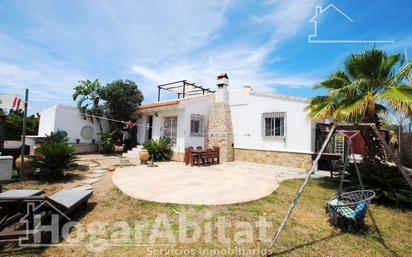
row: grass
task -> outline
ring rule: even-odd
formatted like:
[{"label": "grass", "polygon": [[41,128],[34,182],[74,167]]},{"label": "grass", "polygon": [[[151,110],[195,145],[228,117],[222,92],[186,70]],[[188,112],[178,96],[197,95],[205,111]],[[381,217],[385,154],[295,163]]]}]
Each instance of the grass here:
[{"label": "grass", "polygon": [[[288,222],[279,242],[273,250],[276,255],[283,256],[412,256],[412,212],[375,204],[371,204],[366,220],[368,230],[367,234],[355,234],[345,233],[330,225],[325,210],[325,204],[336,192],[337,185],[327,179],[313,179],[309,184],[294,212]],[[259,200],[245,203],[220,206],[161,204],[134,199],[127,196],[108,182],[103,193],[95,193],[90,201],[88,209],[82,211],[77,218],[84,227],[95,221],[104,221],[108,222],[125,221],[131,225],[133,232],[139,223],[153,223],[159,213],[166,214],[169,219],[171,229],[177,238],[179,226],[178,215],[183,212],[187,213],[188,219],[203,225],[216,222],[218,218],[223,216],[232,222],[243,221],[256,222],[259,216],[265,217],[274,224],[269,230],[270,235],[274,235],[302,180],[285,180],[276,191],[269,196]],[[167,244],[162,246],[130,245],[113,246],[97,254],[101,256],[147,256],[155,250],[180,249],[180,252],[162,252],[159,256],[181,256],[182,250],[199,249],[224,249],[237,247],[242,247],[246,249],[267,249],[269,244],[258,240],[256,228],[252,243],[237,245],[234,241],[226,244],[217,240],[217,229],[212,229],[213,241],[207,242],[203,234],[200,241],[190,244],[178,243],[174,245]],[[53,247],[38,249],[24,249],[9,247],[4,249],[8,256],[35,256],[39,254],[46,256],[89,256],[88,243],[93,238],[89,237],[83,240],[83,245],[76,247]],[[7,185],[6,188],[27,188],[36,186],[36,182],[26,181]],[[59,184],[41,184],[40,187],[48,187],[48,192],[59,191]],[[234,238],[237,230],[231,227],[225,231],[227,237]],[[103,234],[103,239],[109,239],[117,230],[108,229]],[[150,227],[143,230],[143,240],[147,240],[151,232]],[[240,256],[230,253],[225,256]],[[215,253],[207,256],[219,256]]]}]

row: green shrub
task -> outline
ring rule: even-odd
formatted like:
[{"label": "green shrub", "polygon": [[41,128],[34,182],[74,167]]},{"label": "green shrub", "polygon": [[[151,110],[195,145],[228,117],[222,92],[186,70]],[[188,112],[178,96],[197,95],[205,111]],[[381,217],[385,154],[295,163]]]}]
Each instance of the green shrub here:
[{"label": "green shrub", "polygon": [[[22,131],[23,125],[23,112],[21,111],[15,111],[11,110],[6,119],[5,141],[6,140],[21,140]],[[27,117],[26,132],[27,135],[37,135],[38,133],[39,119],[36,115],[32,115]]]},{"label": "green shrub", "polygon": [[64,175],[64,170],[74,163],[76,159],[74,147],[69,145],[65,143],[56,143],[52,144],[44,144],[36,149],[42,154],[42,157],[34,157],[33,161],[31,166],[33,170],[33,175],[36,175],[50,178],[55,177],[59,177]]},{"label": "green shrub", "polygon": [[96,133],[100,136],[100,139],[97,143],[99,147],[99,152],[104,153],[110,153],[114,152],[115,140],[114,136],[117,131],[118,130],[116,130],[109,133],[104,132],[100,132]]},{"label": "green shrub", "polygon": [[151,140],[144,143],[144,147],[148,152],[151,159],[153,157],[154,162],[155,161],[166,161],[170,160],[172,152],[172,148],[171,150],[172,145],[170,140],[171,139],[162,137],[157,140]]},{"label": "green shrub", "polygon": [[46,134],[44,139],[42,141],[43,144],[53,144],[62,143],[66,143],[70,140],[69,139],[67,132],[60,130],[56,131],[58,132],[52,132],[48,135]]},{"label": "green shrub", "polygon": [[[359,167],[362,180],[365,186],[365,188],[370,189],[376,192],[376,199],[387,200],[397,203],[396,204],[412,203],[412,190],[398,168],[382,164],[377,165],[367,164],[361,164]],[[353,164],[348,167],[348,171],[352,176],[353,178],[357,178],[355,168]]]}]

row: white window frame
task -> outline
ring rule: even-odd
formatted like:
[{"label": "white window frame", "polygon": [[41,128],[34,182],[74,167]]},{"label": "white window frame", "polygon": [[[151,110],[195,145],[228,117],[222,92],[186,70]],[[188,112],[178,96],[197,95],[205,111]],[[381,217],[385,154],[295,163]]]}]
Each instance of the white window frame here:
[{"label": "white window frame", "polygon": [[167,117],[163,117],[163,121],[162,134],[163,137],[168,138],[170,139],[172,144],[175,145],[176,145],[177,139],[177,135],[178,117],[176,116],[165,116]]},{"label": "white window frame", "polygon": [[[271,112],[269,113],[262,113],[262,135],[263,137],[274,138],[286,138],[287,132],[287,117],[286,112]],[[267,123],[269,120],[270,124]]]},{"label": "white window frame", "polygon": [[[205,132],[206,116],[197,114],[191,114],[190,125],[190,136],[204,136]],[[199,122],[198,131],[193,131],[192,122],[195,121]]]}]

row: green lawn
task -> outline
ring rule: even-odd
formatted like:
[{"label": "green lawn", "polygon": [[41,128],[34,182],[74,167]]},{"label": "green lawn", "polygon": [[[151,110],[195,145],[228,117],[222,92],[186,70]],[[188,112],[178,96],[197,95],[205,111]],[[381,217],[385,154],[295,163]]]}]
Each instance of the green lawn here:
[{"label": "green lawn", "polygon": [[[284,256],[412,256],[412,212],[371,204],[366,220],[368,232],[364,235],[344,233],[330,225],[325,210],[325,204],[336,192],[336,184],[331,182],[327,179],[312,179],[291,217],[279,242],[273,250],[277,255]],[[269,196],[253,202],[223,206],[187,206],[171,204],[161,204],[133,199],[125,195],[108,182],[103,189],[96,188],[87,210],[83,210],[79,217],[81,224],[86,225],[96,221],[105,221],[109,222],[124,221],[134,225],[136,221],[152,224],[159,213],[166,214],[171,224],[171,229],[176,235],[179,228],[178,213],[187,212],[189,219],[201,224],[209,222],[215,222],[219,217],[224,216],[232,222],[241,221],[256,222],[259,216],[264,216],[275,224],[269,231],[273,236],[291,201],[303,180],[289,180],[282,183],[279,189]],[[147,256],[155,250],[172,248],[184,250],[197,249],[223,249],[239,247],[246,249],[267,249],[268,243],[262,242],[255,236],[252,243],[237,245],[233,242],[226,244],[217,240],[217,231],[212,229],[213,241],[205,242],[203,234],[200,241],[190,244],[141,245],[137,246],[133,244],[113,246],[99,253],[99,256]],[[4,249],[9,256],[16,255],[73,256],[87,256],[91,254],[88,250],[88,246],[94,239],[88,237],[82,241],[82,246],[72,247],[50,247],[43,249],[20,249],[12,247]],[[46,184],[39,185],[29,181],[6,186],[10,187],[22,187],[51,186]],[[237,231],[229,227],[225,232],[227,237],[233,238]],[[108,239],[116,232],[107,230],[103,234],[102,239]],[[143,231],[143,241],[149,237],[150,228]],[[180,254],[167,252],[164,256],[181,256]],[[58,186],[54,185],[52,191],[58,190]],[[228,254],[225,256],[240,256],[235,254]],[[212,215],[205,218],[205,212]],[[156,243],[164,243],[162,240]]]}]

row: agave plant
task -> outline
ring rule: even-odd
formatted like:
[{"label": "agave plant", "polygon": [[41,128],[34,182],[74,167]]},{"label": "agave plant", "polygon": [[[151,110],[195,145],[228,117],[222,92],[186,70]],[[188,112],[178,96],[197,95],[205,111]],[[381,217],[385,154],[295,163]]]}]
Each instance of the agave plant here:
[{"label": "agave plant", "polygon": [[172,152],[172,148],[171,150],[172,145],[170,140],[171,139],[162,137],[157,140],[150,140],[144,143],[144,147],[148,152],[151,159],[155,161],[165,161],[170,160]]},{"label": "agave plant", "polygon": [[51,144],[44,144],[35,149],[41,153],[42,157],[34,157],[31,166],[33,170],[33,175],[39,175],[45,177],[58,177],[63,175],[65,170],[76,161],[75,150],[72,146],[65,143],[55,143]]}]

